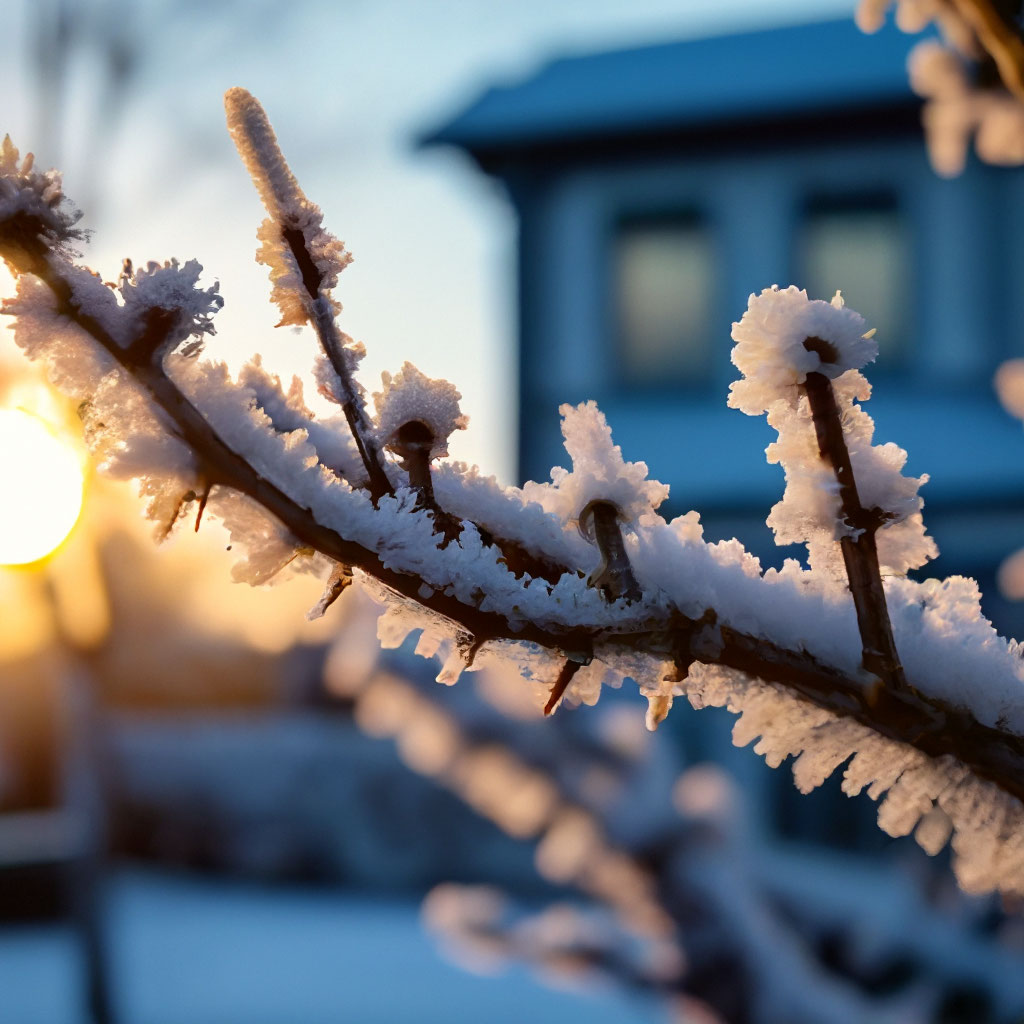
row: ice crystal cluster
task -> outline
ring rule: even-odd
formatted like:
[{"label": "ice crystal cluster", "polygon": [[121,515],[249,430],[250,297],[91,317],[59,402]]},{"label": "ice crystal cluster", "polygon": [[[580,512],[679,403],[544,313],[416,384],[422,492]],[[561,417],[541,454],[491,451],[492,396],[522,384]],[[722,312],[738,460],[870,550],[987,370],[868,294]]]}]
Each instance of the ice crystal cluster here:
[{"label": "ice crystal cluster", "polygon": [[411,363],[407,362],[397,374],[392,375],[386,371],[382,374],[383,390],[373,395],[376,412],[376,431],[378,439],[383,446],[391,446],[397,441],[402,427],[410,423],[420,423],[429,431],[429,458],[434,459],[448,456],[447,442],[452,431],[468,427],[468,417],[461,413],[459,402],[461,396],[455,387],[447,381],[429,379]]},{"label": "ice crystal cluster", "polygon": [[59,246],[70,240],[83,238],[82,233],[73,227],[80,217],[80,212],[71,209],[63,193],[61,173],[55,170],[40,172],[35,169],[33,154],[28,154],[22,159],[18,150],[13,144],[9,136],[5,136],[0,151],[0,214],[6,222],[16,222],[21,218],[32,218],[37,230],[50,244]]},{"label": "ice crystal cluster", "polygon": [[615,506],[618,515],[626,524],[637,524],[656,509],[668,496],[668,486],[647,478],[648,467],[642,462],[629,464],[623,460],[620,447],[613,444],[610,428],[595,402],[590,401],[577,406],[566,404],[560,407],[564,443],[573,465],[571,472],[559,466],[552,469],[550,484],[526,483],[523,489],[524,496],[561,520],[579,525],[583,532],[587,531],[585,511],[597,501],[603,501]]},{"label": "ice crystal cluster", "polygon": [[[380,643],[394,647],[419,630],[418,652],[441,659],[440,681],[453,683],[463,670],[503,661],[517,666],[549,710],[563,700],[594,703],[603,688],[632,678],[649,700],[652,728],[681,696],[697,706],[722,703],[740,715],[735,735],[777,764],[792,754],[799,787],[810,789],[845,763],[846,788],[881,798],[880,825],[895,835],[911,832],[931,851],[952,833],[960,880],[969,887],[1023,892],[1024,667],[1017,644],[1001,639],[983,616],[973,581],[914,582],[901,576],[936,553],[922,525],[919,479],[902,476],[905,454],[893,444],[874,445],[872,420],[860,406],[870,392],[862,371],[876,350],[864,321],[840,300],[813,300],[797,288],[770,288],[755,296],[733,332],[738,379],[728,401],[748,414],[765,414],[780,435],[767,454],[785,470],[787,490],[769,519],[780,543],[804,542],[810,561],[765,572],[739,542],[706,543],[696,511],[667,522],[656,511],[669,492],[638,462],[626,462],[595,403],[561,407],[570,469],[555,468],[550,482],[507,488],[475,468],[443,460],[450,431],[465,427],[455,388],[407,365],[385,378],[371,417],[355,374],[360,350],[339,330],[333,289],[349,258],[297,184],[255,99],[235,88],[226,95],[229,128],[269,213],[259,233],[283,323],[309,325],[324,352],[313,372],[317,385],[342,408],[326,418],[310,411],[298,381],[285,385],[255,361],[235,379],[205,348],[221,295],[200,283],[196,261],[149,264],[111,286],[74,262],[65,245],[72,221],[54,214],[59,177],[37,172],[6,143],[0,179],[0,252],[18,278],[18,294],[3,307],[27,356],[44,361],[55,384],[81,399],[87,437],[105,470],[135,479],[163,535],[187,514],[218,516],[231,532],[239,580],[262,584],[288,571],[316,572],[328,580],[322,613],[355,576],[383,606]],[[830,426],[859,485],[859,504],[851,504],[851,475],[822,446],[814,397],[831,402]],[[882,662],[864,623],[873,616],[890,640]],[[409,437],[429,456],[418,464],[409,456]],[[859,589],[847,575],[856,568],[868,582]]]},{"label": "ice crystal cluster", "polygon": [[[304,324],[309,318],[309,311],[303,299],[303,277],[312,273],[319,276],[319,283],[327,292],[337,284],[338,275],[352,259],[341,242],[323,228],[321,209],[307,199],[280,153],[273,130],[260,104],[244,89],[234,88],[225,95],[228,129],[269,215],[260,226],[257,237],[262,243],[256,259],[269,268],[273,288],[271,298],[281,311],[279,326]],[[309,256],[308,262],[300,264],[294,255],[289,236],[298,233]]]}]

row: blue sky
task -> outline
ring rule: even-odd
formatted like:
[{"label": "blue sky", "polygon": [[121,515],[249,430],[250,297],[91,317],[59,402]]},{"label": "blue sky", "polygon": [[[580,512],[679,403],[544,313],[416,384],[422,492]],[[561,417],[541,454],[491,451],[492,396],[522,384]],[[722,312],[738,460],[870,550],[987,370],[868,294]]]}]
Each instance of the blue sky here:
[{"label": "blue sky", "polygon": [[[1,129],[45,161],[63,166],[68,193],[99,215],[86,218],[97,230],[86,259],[109,279],[125,255],[136,260],[199,257],[227,298],[213,347],[233,361],[257,350],[287,373],[309,365],[312,341],[289,330],[274,330],[265,272],[252,261],[261,210],[223,127],[222,92],[242,84],[264,102],[286,154],[309,196],[325,209],[328,226],[348,243],[356,258],[339,283],[343,329],[368,345],[363,381],[372,392],[382,369],[396,370],[408,358],[430,375],[448,377],[461,389],[472,424],[452,445],[452,453],[509,480],[512,467],[514,223],[503,194],[457,153],[414,150],[414,137],[455,111],[489,84],[523,77],[552,56],[852,13],[852,2],[805,0],[303,0],[287,10],[272,0],[148,1],[128,6],[104,0],[71,6],[83,16],[65,87],[50,103],[64,112],[50,143],[43,130],[38,72],[32,58],[30,0],[9,0],[11,37],[25,40],[0,68]],[[112,100],[104,91],[97,58],[112,34],[105,11],[137,55],[137,68]]]}]

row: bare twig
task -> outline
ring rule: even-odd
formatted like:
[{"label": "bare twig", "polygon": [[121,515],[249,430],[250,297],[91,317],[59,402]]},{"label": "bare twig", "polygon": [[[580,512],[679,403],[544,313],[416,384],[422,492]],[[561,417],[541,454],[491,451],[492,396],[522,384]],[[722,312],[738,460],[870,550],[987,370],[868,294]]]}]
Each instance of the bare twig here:
[{"label": "bare twig", "polygon": [[312,298],[310,306],[314,327],[320,342],[337,376],[341,391],[341,406],[369,480],[369,490],[375,502],[385,495],[393,493],[393,488],[385,472],[383,456],[374,436],[362,402],[346,364],[341,337],[328,299],[317,292]]},{"label": "bare twig", "polygon": [[551,715],[559,704],[573,678],[585,662],[568,658],[564,663],[555,682],[552,687],[547,701],[543,710],[545,716]]},{"label": "bare twig", "polygon": [[336,601],[353,582],[353,572],[350,566],[339,563],[334,566],[329,577],[324,591],[316,605],[307,614],[307,620],[312,621],[322,617],[330,606]]},{"label": "bare twig", "polygon": [[[847,445],[844,437],[840,413],[829,378],[822,373],[808,373],[804,387],[811,410],[820,455],[833,469],[838,484],[842,518],[855,534],[841,537],[840,543],[861,636],[863,667],[895,690],[907,689],[906,679],[896,648],[882,583],[875,534],[887,517],[880,509],[864,509],[861,503]],[[804,345],[811,351],[827,343],[818,338],[808,338]]]},{"label": "bare twig", "polygon": [[202,481],[202,487],[197,500],[197,508],[194,529],[198,534],[204,512],[207,506],[212,488],[211,484]]},{"label": "bare twig", "polygon": [[316,332],[321,346],[335,373],[340,391],[338,397],[368,477],[370,492],[375,502],[394,491],[385,471],[383,456],[375,437],[345,352],[345,337],[337,327],[334,308],[324,286],[325,274],[310,249],[299,218],[309,213],[311,207],[291,172],[277,142],[276,136],[260,104],[251,94],[242,89],[231,89],[225,98],[232,138],[254,181],[273,224],[280,230],[281,240],[290,252],[300,276],[306,313]]}]

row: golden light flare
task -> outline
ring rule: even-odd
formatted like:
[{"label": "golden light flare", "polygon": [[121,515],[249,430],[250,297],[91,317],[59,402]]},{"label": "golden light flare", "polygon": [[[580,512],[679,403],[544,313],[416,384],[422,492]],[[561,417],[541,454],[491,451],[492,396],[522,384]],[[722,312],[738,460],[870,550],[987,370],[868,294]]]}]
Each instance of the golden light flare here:
[{"label": "golden light flare", "polygon": [[0,565],[24,565],[39,561],[57,549],[72,530],[81,512],[84,482],[82,463],[77,451],[42,420],[20,409],[0,409],[0,478],[4,484],[4,496],[0,504]]}]

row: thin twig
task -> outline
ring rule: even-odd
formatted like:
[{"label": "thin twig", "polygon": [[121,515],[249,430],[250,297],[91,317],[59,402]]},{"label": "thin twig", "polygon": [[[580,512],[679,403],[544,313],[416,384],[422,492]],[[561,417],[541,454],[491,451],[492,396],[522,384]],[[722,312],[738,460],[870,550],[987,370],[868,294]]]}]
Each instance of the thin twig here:
[{"label": "thin twig", "polygon": [[560,702],[572,680],[581,667],[583,667],[583,662],[568,658],[564,663],[552,688],[543,710],[545,716],[551,715]]},{"label": "thin twig", "polygon": [[393,488],[384,468],[383,454],[374,436],[372,428],[346,362],[343,343],[334,318],[334,313],[328,298],[318,292],[311,296],[310,310],[314,327],[321,345],[336,374],[341,391],[341,406],[369,480],[369,489],[375,503],[384,495],[393,493]]},{"label": "thin twig", "polygon": [[[840,543],[862,642],[863,667],[891,687],[899,690],[906,689],[907,684],[896,648],[882,583],[875,534],[886,518],[878,509],[865,510],[861,503],[843,430],[840,413],[830,379],[822,373],[808,373],[804,387],[811,410],[820,456],[832,467],[838,484],[842,518],[855,534],[841,537]],[[810,337],[805,344],[808,348],[827,343]]]},{"label": "thin twig", "polygon": [[323,286],[324,272],[310,251],[304,231],[297,220],[310,206],[289,167],[263,108],[253,96],[243,89],[231,89],[225,96],[230,132],[272,222],[280,229],[281,238],[295,261],[304,294],[304,306],[337,379],[340,390],[340,403],[368,477],[369,489],[374,502],[393,491],[384,466],[383,456],[375,437],[345,352],[344,337],[336,326],[334,306]]},{"label": "thin twig", "polygon": [[387,447],[401,459],[400,464],[409,476],[409,484],[417,493],[417,507],[426,509],[432,514],[436,532],[442,536],[441,546],[445,547],[462,533],[462,524],[458,519],[440,507],[435,496],[431,473],[431,453],[436,438],[428,425],[418,420],[410,420],[400,426]]},{"label": "thin twig", "polygon": [[330,606],[336,601],[353,582],[353,572],[351,566],[339,563],[334,566],[329,577],[322,595],[315,606],[307,614],[307,621],[313,621],[322,617]]},{"label": "thin twig", "polygon": [[202,489],[198,496],[196,517],[195,520],[194,531],[198,534],[201,524],[203,515],[208,503],[212,488],[210,482],[202,481]]}]

